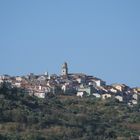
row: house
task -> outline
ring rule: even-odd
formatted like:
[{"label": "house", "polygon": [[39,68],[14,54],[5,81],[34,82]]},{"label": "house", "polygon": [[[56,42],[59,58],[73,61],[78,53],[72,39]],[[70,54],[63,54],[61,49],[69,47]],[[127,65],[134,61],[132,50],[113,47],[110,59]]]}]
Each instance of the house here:
[{"label": "house", "polygon": [[115,98],[116,99],[120,102],[123,102],[123,96],[119,95],[116,95]]},{"label": "house", "polygon": [[61,89],[63,92],[63,93],[67,94],[72,95],[76,94],[77,91],[75,86],[72,84],[68,84],[66,83],[62,85]]},{"label": "house", "polygon": [[20,82],[16,82],[12,84],[14,85],[12,86],[19,88],[21,88],[21,83]]},{"label": "house", "polygon": [[98,93],[93,93],[92,95],[96,97],[97,98],[101,98],[101,95]]},{"label": "house", "polygon": [[117,93],[118,91],[114,88],[110,88],[109,91],[113,93]]},{"label": "house", "polygon": [[40,76],[36,79],[41,82],[46,80],[46,77],[42,75],[43,76]]},{"label": "house", "polygon": [[0,79],[0,84],[4,82],[4,80]]},{"label": "house", "polygon": [[112,84],[111,86],[117,90],[121,92],[124,90],[125,86],[126,85],[120,84]]},{"label": "house", "polygon": [[132,97],[134,100],[138,100],[138,94],[133,94]]},{"label": "house", "polygon": [[79,92],[81,91],[77,92],[77,97],[81,97],[82,98],[85,94],[86,96],[86,92],[83,91]]},{"label": "house", "polygon": [[138,101],[137,100],[133,100],[131,101],[133,105],[137,105],[138,103]]},{"label": "house", "polygon": [[130,100],[128,103],[128,105],[133,106],[133,105],[137,105],[138,103],[138,101],[136,100]]},{"label": "house", "polygon": [[124,84],[112,84],[111,86],[121,92],[124,91],[129,91],[131,89],[129,87]]},{"label": "house", "polygon": [[97,78],[93,78],[92,81],[93,82],[94,82],[97,87],[104,86],[106,85],[106,82],[102,80]]},{"label": "house", "polygon": [[136,87],[137,88],[133,88],[134,93],[140,93],[140,88]]},{"label": "house", "polygon": [[111,95],[111,94],[106,93],[101,95],[102,99],[105,99],[113,97]]},{"label": "house", "polygon": [[64,84],[61,89],[63,89],[61,90],[65,93],[67,91],[68,87],[68,85],[66,84]]},{"label": "house", "polygon": [[88,86],[80,85],[80,87],[78,87],[77,91],[80,92],[86,92],[88,94],[86,95],[91,95],[92,93],[92,86]]},{"label": "house", "polygon": [[97,88],[104,93],[107,93],[108,91],[108,90],[101,86],[97,87]]},{"label": "house", "polygon": [[94,80],[94,81],[96,85],[96,86],[100,87],[102,85],[100,80]]},{"label": "house", "polygon": [[85,79],[81,77],[77,78],[76,77],[76,81],[80,84],[81,84],[85,83]]},{"label": "house", "polygon": [[16,79],[15,80],[19,82],[23,81],[22,80],[22,77],[18,76],[14,78]]},{"label": "house", "polygon": [[39,91],[41,92],[36,92],[35,91],[34,96],[37,96],[39,98],[45,98],[46,97],[46,93],[44,92]]},{"label": "house", "polygon": [[49,86],[37,85],[34,87],[35,92],[36,91],[42,91],[46,93],[51,92],[51,88]]},{"label": "house", "polygon": [[10,80],[11,77],[8,75],[1,75],[0,78],[0,80]]},{"label": "house", "polygon": [[86,78],[87,76],[85,74],[81,73],[70,73],[72,74],[68,74],[68,76],[69,80],[74,81],[75,81],[80,84],[84,84],[86,82]]},{"label": "house", "polygon": [[137,93],[140,93],[140,88],[135,89],[139,92]]},{"label": "house", "polygon": [[91,81],[87,84],[90,86],[96,87],[97,86],[95,82]]}]

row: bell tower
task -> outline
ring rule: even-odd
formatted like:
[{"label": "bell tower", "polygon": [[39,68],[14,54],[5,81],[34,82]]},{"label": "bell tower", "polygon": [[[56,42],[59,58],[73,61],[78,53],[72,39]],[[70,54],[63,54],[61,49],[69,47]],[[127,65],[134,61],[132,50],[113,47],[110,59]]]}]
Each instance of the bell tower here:
[{"label": "bell tower", "polygon": [[67,76],[68,74],[68,66],[66,62],[62,65],[62,69],[61,74],[63,76]]}]

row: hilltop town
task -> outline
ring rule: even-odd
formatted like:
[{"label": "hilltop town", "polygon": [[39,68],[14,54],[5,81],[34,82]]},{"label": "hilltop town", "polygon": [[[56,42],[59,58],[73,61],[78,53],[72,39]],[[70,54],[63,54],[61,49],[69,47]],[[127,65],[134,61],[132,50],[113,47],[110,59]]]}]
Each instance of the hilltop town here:
[{"label": "hilltop town", "polygon": [[36,75],[32,73],[28,75],[24,76],[17,76],[1,75],[0,78],[0,84],[1,86],[4,82],[5,83],[10,87],[8,88],[14,88],[14,87],[22,89],[22,93],[23,92],[32,96],[36,96],[39,98],[46,98],[48,94],[54,94],[73,95],[78,96],[82,98],[83,97],[90,97],[100,98],[104,100],[108,98],[114,98],[120,102],[126,103],[127,104],[131,106],[138,104],[138,100],[140,95],[140,88],[132,88],[124,84],[117,84],[107,85],[106,82],[99,78],[81,73],[69,73],[68,66],[69,65],[65,62],[62,66],[61,71],[61,75],[55,75],[57,74],[49,75],[48,72],[44,73],[46,74]]}]

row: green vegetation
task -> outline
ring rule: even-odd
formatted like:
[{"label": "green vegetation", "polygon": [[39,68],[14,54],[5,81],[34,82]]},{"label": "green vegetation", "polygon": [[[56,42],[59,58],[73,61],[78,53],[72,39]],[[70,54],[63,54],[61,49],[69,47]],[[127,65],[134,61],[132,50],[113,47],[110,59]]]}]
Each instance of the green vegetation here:
[{"label": "green vegetation", "polygon": [[113,99],[111,99],[104,101],[98,100],[92,97],[88,98],[80,98],[73,96],[65,96],[61,95],[57,96],[53,96],[49,95],[47,99],[39,99],[35,97],[32,97],[22,93],[21,90],[14,88],[10,89],[4,84],[0,89],[0,140],[116,140],[114,139],[123,140],[136,140],[140,134],[140,114],[139,110],[140,104],[133,108],[120,103]]}]

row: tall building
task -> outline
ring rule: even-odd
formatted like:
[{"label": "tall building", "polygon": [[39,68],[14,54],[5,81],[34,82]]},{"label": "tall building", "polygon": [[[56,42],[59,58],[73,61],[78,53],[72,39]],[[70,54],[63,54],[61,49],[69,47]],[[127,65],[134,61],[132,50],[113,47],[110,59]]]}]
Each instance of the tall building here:
[{"label": "tall building", "polygon": [[68,74],[68,66],[66,62],[62,65],[62,69],[61,74],[63,76],[67,76]]}]

